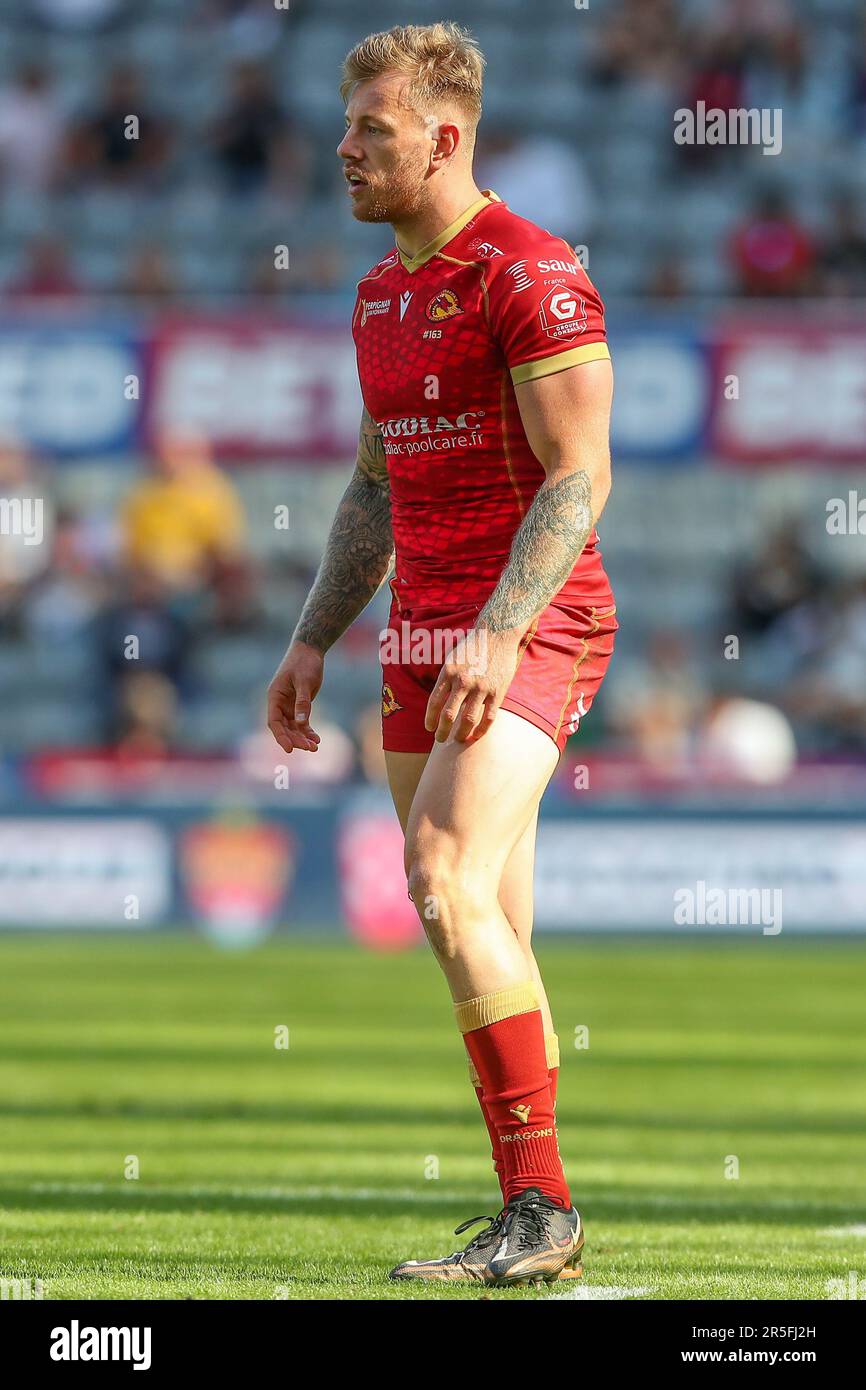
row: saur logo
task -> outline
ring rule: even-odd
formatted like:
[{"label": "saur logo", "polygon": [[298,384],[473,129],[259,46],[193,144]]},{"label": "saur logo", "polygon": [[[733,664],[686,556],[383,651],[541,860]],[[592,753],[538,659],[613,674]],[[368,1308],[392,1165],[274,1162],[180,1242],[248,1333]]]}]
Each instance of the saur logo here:
[{"label": "saur logo", "polygon": [[439,322],[451,318],[464,312],[456,293],[450,289],[446,289],[435,295],[427,305],[426,312],[428,319],[434,322]]}]

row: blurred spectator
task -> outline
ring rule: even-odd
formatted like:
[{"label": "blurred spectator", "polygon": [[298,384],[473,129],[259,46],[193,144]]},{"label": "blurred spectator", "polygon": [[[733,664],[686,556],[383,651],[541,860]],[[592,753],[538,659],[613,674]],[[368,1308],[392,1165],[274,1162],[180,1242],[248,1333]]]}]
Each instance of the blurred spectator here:
[{"label": "blurred spectator", "polygon": [[670,90],[678,79],[682,60],[684,37],[680,8],[675,0],[621,0],[619,7],[610,15],[605,26],[599,30],[598,47],[593,62],[593,78],[599,85],[607,87],[634,86]]},{"label": "blurred spectator", "polygon": [[740,697],[722,696],[712,702],[706,716],[699,727],[696,744],[696,754],[700,771],[713,782],[730,781],[769,785],[783,781],[796,766],[797,750],[793,732],[785,714],[770,704]]},{"label": "blurred spectator", "polygon": [[50,236],[41,236],[32,240],[25,246],[23,263],[5,287],[4,293],[7,298],[73,298],[83,293],[83,287],[78,280],[69,260],[65,246],[58,240]]},{"label": "blurred spectator", "polygon": [[118,188],[143,190],[159,188],[165,181],[172,141],[168,125],[151,107],[137,71],[131,64],[119,64],[110,73],[101,103],[74,124],[69,143],[70,184],[74,189],[82,182]]},{"label": "blurred spectator", "polygon": [[[695,24],[692,39],[693,69],[685,91],[684,104],[694,110],[698,102],[704,102],[707,110],[762,109],[783,111],[786,148],[813,132],[813,146],[826,144],[827,124],[838,111],[839,101],[826,98],[827,79],[820,67],[824,53],[808,45],[806,33],[786,0],[736,0],[729,5],[713,7]],[[687,162],[718,170],[744,167],[743,151],[735,146],[696,144],[680,146],[680,157]]]},{"label": "blurred spectator", "polygon": [[258,572],[249,561],[241,557],[227,558],[217,569],[211,583],[206,606],[201,621],[201,634],[208,636],[255,636],[264,640],[271,636],[279,637],[285,634],[285,626],[276,627],[263,606]]},{"label": "blurred spectator", "polygon": [[178,715],[178,698],[176,688],[166,676],[154,671],[128,672],[119,692],[118,721],[114,745],[119,753],[127,757],[159,758],[169,754],[175,741]]},{"label": "blurred spectator", "polygon": [[275,297],[284,296],[301,297],[308,300],[317,295],[329,296],[345,288],[348,274],[347,263],[343,247],[333,243],[324,242],[299,253],[292,259],[290,268],[284,269],[276,267],[274,253],[270,249],[263,253],[254,265],[249,288],[255,293]]},{"label": "blurred spectator", "polygon": [[[127,687],[131,682],[134,693],[139,687],[135,685],[142,673],[155,674],[177,691],[184,687],[190,650],[190,631],[188,623],[172,608],[170,594],[155,571],[146,564],[130,564],[127,571],[119,576],[116,596],[95,619],[92,633],[100,696],[104,697],[108,739],[113,743],[121,735],[129,709]],[[146,692],[154,687],[144,687]]]},{"label": "blurred spectator", "polygon": [[179,287],[165,251],[159,247],[148,243],[135,248],[132,253],[124,276],[119,287],[122,293],[146,298],[165,299],[173,296]]},{"label": "blurred spectator", "polygon": [[60,511],[57,517],[49,567],[33,586],[25,604],[25,626],[29,635],[38,642],[55,645],[80,642],[105,597],[104,582],[94,566],[81,521],[74,513]]},{"label": "blurred spectator", "polygon": [[680,257],[671,255],[658,258],[651,267],[642,291],[646,296],[666,300],[677,300],[683,297],[686,291],[683,262]]},{"label": "blurred spectator", "polygon": [[281,31],[281,25],[290,18],[295,18],[299,6],[297,2],[278,11],[273,0],[204,0],[198,17],[203,24],[217,26],[227,51],[237,59],[265,59],[272,53]]},{"label": "blurred spectator", "polygon": [[316,700],[310,723],[322,740],[314,754],[300,749],[288,754],[276,743],[268,728],[259,727],[242,738],[238,747],[238,757],[243,774],[255,781],[275,787],[277,777],[283,768],[288,768],[289,785],[339,785],[351,780],[355,762],[355,753],[351,738],[331,717],[321,696]]},{"label": "blurred spectator", "polygon": [[[696,111],[698,102],[704,102],[708,111],[720,109],[726,111],[741,107],[744,103],[744,75],[745,57],[742,31],[735,30],[731,32],[704,34],[700,36],[697,47],[697,57],[686,88],[682,105]],[[679,146],[679,157],[688,164],[699,164],[718,169],[726,166],[735,156],[735,152],[724,146],[692,143]]]},{"label": "blurred spectator", "polygon": [[539,209],[544,209],[542,223],[555,229],[568,240],[581,242],[590,232],[595,214],[595,199],[580,156],[573,144],[553,135],[522,136],[517,130],[502,126],[489,134],[479,136],[476,171],[475,177],[479,187],[493,189],[517,214],[531,219],[539,216]]},{"label": "blurred spectator", "polygon": [[271,77],[263,64],[248,61],[237,64],[232,77],[232,89],[225,108],[216,123],[212,137],[215,157],[230,190],[235,193],[257,192],[264,186],[270,174],[279,166],[280,180],[294,185],[295,195],[304,171],[303,142],[294,135],[287,114],[274,92]]},{"label": "blurred spectator", "polygon": [[249,288],[252,293],[276,298],[293,294],[298,281],[297,269],[293,264],[285,268],[276,266],[274,253],[270,248],[261,253],[253,265],[249,282]]},{"label": "blurred spectator", "polygon": [[833,223],[822,248],[820,259],[821,287],[824,293],[835,296],[863,296],[866,292],[866,236],[862,214],[855,199],[849,195],[842,195],[835,200],[833,208]]},{"label": "blurred spectator", "polygon": [[758,553],[734,573],[731,585],[732,623],[733,631],[741,635],[763,633],[782,616],[821,591],[823,580],[822,573],[805,544],[796,521],[792,520],[769,534]]},{"label": "blurred spectator", "polygon": [[355,726],[355,738],[358,750],[358,768],[365,781],[376,786],[387,786],[387,770],[382,743],[382,725],[381,702],[377,701],[364,707],[359,714]]},{"label": "blurred spectator", "polygon": [[269,153],[264,191],[276,214],[284,216],[294,214],[306,203],[311,191],[311,178],[314,162],[314,150],[306,136],[299,131],[291,128],[283,128],[271,143]]},{"label": "blurred spectator", "polygon": [[815,288],[816,249],[811,237],[788,206],[780,190],[768,189],[758,198],[750,215],[734,232],[729,249],[740,292],[747,296],[784,297],[806,294]]},{"label": "blurred spectator", "polygon": [[789,123],[806,93],[808,72],[805,35],[793,16],[780,17],[778,24],[759,48],[751,67],[749,89],[746,95],[746,105],[757,104],[763,106],[783,107]]},{"label": "blurred spectator", "polygon": [[119,18],[127,7],[127,0],[25,0],[26,4],[41,21],[50,27],[73,32],[95,32],[108,27]]},{"label": "blurred spectator", "polygon": [[23,65],[13,79],[0,90],[0,186],[9,185],[35,193],[44,193],[52,188],[57,174],[64,142],[64,117],[62,107],[48,70],[38,62],[30,62]]},{"label": "blurred spectator", "polygon": [[651,635],[645,656],[641,659],[621,662],[606,703],[610,725],[626,749],[646,764],[647,768],[666,777],[675,778],[687,770],[693,757],[695,734],[705,707],[707,692],[685,635],[671,630],[660,630]]},{"label": "blurred spectator", "polygon": [[866,135],[866,11],[862,11],[858,38],[851,47],[849,67],[845,84],[847,105],[847,125],[852,134],[861,137]]},{"label": "blurred spectator", "polygon": [[347,273],[347,264],[343,247],[334,242],[320,242],[311,248],[303,264],[303,279],[305,287],[314,293],[330,293],[345,287]]},{"label": "blurred spectator", "polygon": [[785,707],[795,720],[799,719],[812,727],[818,747],[845,750],[866,754],[866,579],[861,578],[842,588],[825,607],[813,659],[801,665],[792,675],[782,697]]},{"label": "blurred spectator", "polygon": [[146,565],[170,590],[191,591],[199,589],[219,563],[235,558],[242,545],[245,527],[242,506],[228,477],[214,465],[207,439],[191,430],[180,430],[164,434],[157,442],[151,475],[135,483],[122,508],[121,523],[125,554],[133,565]]},{"label": "blurred spectator", "polygon": [[698,24],[698,31],[706,44],[719,44],[734,43],[743,61],[754,55],[770,51],[778,44],[784,44],[794,24],[795,17],[789,0],[729,0],[724,7],[709,6]]}]

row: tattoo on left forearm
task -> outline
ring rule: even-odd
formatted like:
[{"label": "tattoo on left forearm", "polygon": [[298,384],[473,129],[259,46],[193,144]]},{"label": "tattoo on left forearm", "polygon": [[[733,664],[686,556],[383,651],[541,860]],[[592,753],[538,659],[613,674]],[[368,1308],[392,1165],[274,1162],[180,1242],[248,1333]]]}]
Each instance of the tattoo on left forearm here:
[{"label": "tattoo on left forearm", "polygon": [[495,632],[526,626],[547,604],[564,583],[585,545],[593,526],[591,480],[582,469],[552,483],[545,481],[541,486],[515,535],[508,562],[496,587],[479,615],[476,625]]}]

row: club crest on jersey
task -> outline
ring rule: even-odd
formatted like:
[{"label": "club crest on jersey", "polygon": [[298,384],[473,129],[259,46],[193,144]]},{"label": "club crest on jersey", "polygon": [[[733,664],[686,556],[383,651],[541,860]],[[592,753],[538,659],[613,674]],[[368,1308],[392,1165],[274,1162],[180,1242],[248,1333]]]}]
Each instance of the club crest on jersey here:
[{"label": "club crest on jersey", "polygon": [[453,290],[445,289],[436,294],[428,303],[426,309],[426,315],[430,321],[438,322],[449,319],[464,312],[457,295]]},{"label": "club crest on jersey", "polygon": [[551,289],[544,297],[539,308],[539,316],[544,331],[550,336],[557,339],[567,338],[586,331],[587,324],[586,301],[573,290],[563,287]]},{"label": "club crest on jersey", "polygon": [[403,708],[397,701],[390,684],[384,683],[382,689],[382,716],[386,717]]}]

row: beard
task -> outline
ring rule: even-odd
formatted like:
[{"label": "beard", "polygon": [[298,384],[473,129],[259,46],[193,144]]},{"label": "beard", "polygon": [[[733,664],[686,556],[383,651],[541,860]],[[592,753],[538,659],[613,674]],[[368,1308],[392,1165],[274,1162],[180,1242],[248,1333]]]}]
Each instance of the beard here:
[{"label": "beard", "polygon": [[397,167],[391,174],[366,185],[368,191],[353,202],[352,212],[356,220],[373,223],[395,223],[415,216],[423,207],[424,179],[406,167]]}]

